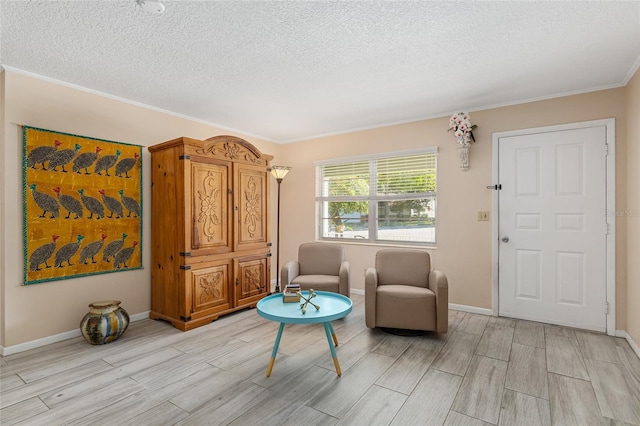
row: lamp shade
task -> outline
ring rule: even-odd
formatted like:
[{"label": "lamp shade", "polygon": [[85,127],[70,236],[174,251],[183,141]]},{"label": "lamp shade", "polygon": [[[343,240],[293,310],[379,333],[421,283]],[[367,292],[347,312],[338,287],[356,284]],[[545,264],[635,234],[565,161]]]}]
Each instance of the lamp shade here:
[{"label": "lamp shade", "polygon": [[282,166],[271,166],[271,174],[277,179],[283,179],[287,173],[288,173],[291,168],[292,167]]}]

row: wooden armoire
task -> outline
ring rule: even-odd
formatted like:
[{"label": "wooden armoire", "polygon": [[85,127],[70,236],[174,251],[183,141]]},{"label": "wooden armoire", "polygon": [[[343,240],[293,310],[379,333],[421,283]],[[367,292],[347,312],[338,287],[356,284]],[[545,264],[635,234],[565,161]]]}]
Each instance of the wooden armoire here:
[{"label": "wooden armoire", "polygon": [[151,253],[152,304],[150,318],[168,320],[179,330],[188,330],[210,322],[225,314],[247,307],[254,307],[259,300],[268,294],[270,281],[269,191],[269,163],[273,157],[262,153],[249,142],[233,136],[218,136],[203,141],[183,137],[150,147],[152,172]]}]

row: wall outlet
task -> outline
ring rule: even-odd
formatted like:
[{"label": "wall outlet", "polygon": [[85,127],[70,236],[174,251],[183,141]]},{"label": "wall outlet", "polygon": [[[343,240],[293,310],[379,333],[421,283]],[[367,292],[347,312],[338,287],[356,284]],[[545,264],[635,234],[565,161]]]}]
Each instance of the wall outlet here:
[{"label": "wall outlet", "polygon": [[489,221],[490,219],[490,212],[488,211],[478,211],[477,220],[480,221]]}]

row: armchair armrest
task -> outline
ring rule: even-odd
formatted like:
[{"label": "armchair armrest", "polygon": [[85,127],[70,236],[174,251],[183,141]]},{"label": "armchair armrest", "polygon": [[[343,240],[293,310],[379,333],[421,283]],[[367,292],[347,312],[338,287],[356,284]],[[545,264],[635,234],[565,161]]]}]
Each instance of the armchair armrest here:
[{"label": "armchair armrest", "polygon": [[286,285],[290,284],[292,280],[296,278],[299,274],[299,262],[295,261],[288,261],[283,267],[280,272],[281,276],[281,283],[283,290]]},{"label": "armchair armrest", "polygon": [[339,293],[347,296],[348,298],[350,295],[350,265],[348,261],[343,261],[340,267],[339,274]]},{"label": "armchair armrest", "polygon": [[368,328],[375,328],[375,318],[376,314],[375,310],[376,306],[376,294],[378,282],[378,276],[375,268],[367,268],[365,272],[365,323]]},{"label": "armchair armrest", "polygon": [[441,333],[447,333],[448,327],[448,281],[446,276],[443,272],[436,270],[432,270],[429,275],[429,289],[435,293],[436,297],[436,332]]}]

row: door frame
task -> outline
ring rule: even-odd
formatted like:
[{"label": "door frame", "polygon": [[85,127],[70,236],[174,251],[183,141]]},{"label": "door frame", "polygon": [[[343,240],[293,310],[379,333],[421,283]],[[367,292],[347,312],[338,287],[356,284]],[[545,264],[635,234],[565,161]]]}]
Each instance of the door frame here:
[{"label": "door frame", "polygon": [[[606,204],[604,213],[607,222],[605,271],[606,275],[606,301],[607,305],[606,322],[606,332],[613,337],[616,333],[616,232],[615,195],[616,191],[615,176],[615,118],[605,119],[523,129],[511,131],[497,132],[492,134],[492,180],[494,185],[499,185],[499,144],[500,138],[531,134],[605,126],[606,130],[606,145],[607,153],[605,165],[606,169]],[[493,316],[499,316],[499,224],[500,190],[494,190],[492,197],[492,264],[492,310]]]}]

